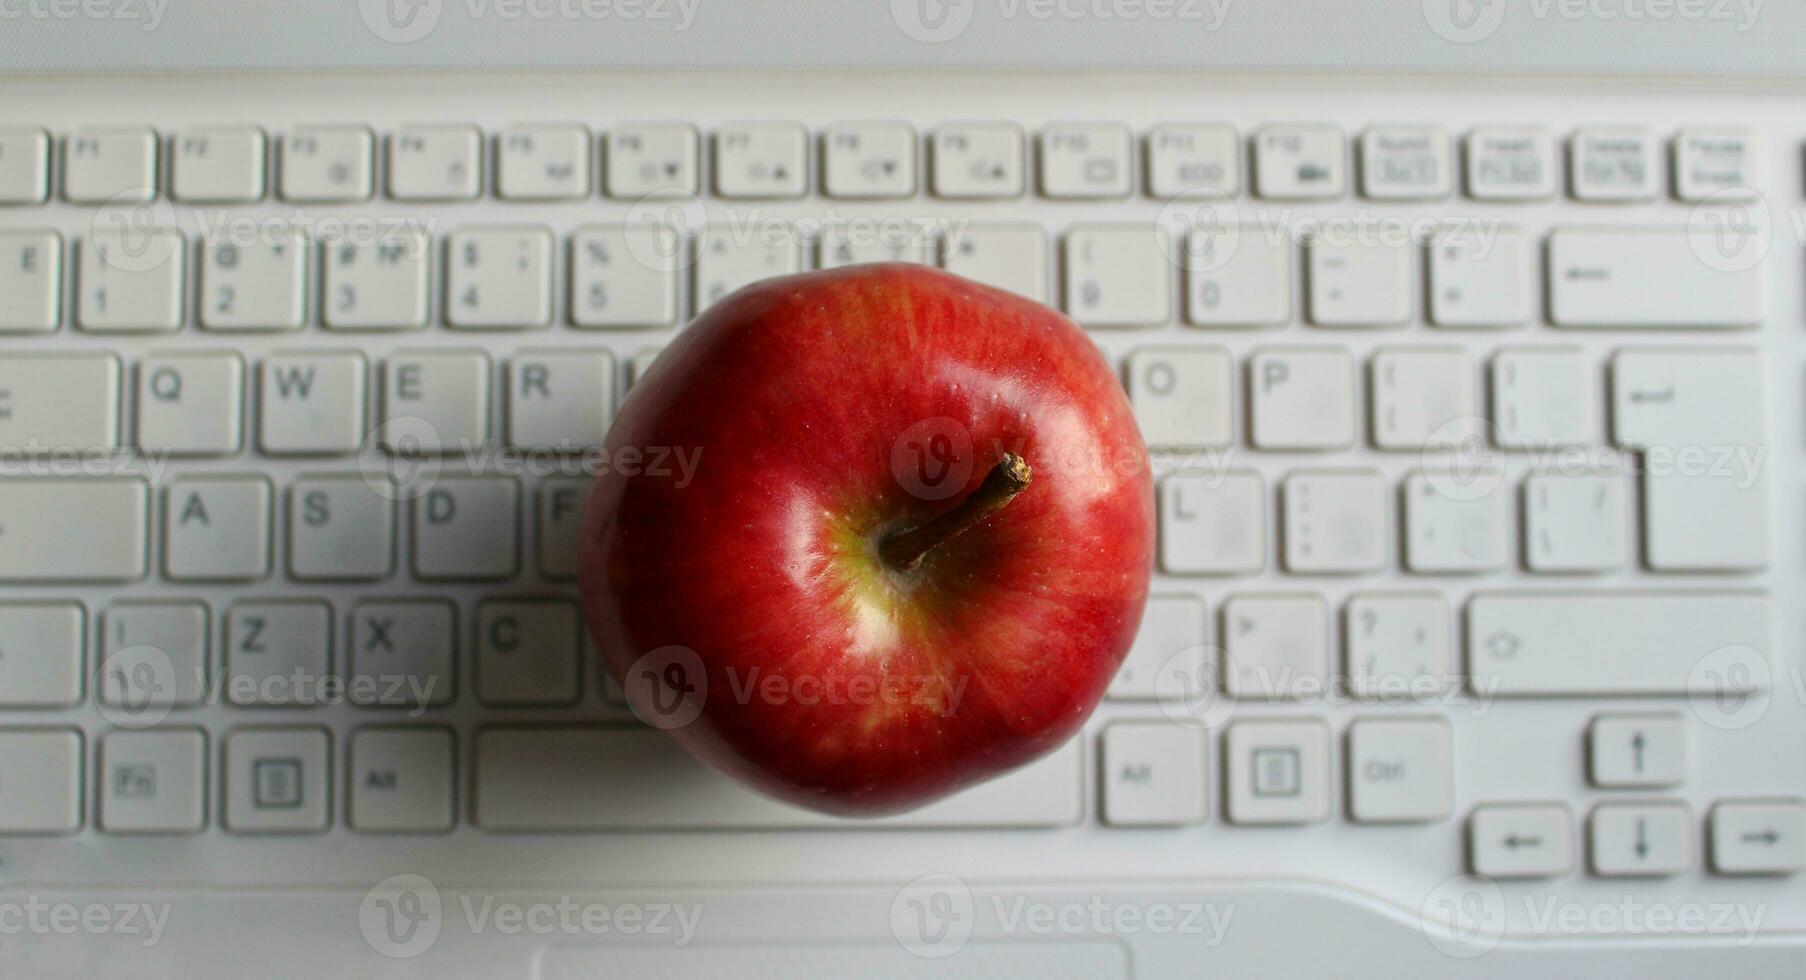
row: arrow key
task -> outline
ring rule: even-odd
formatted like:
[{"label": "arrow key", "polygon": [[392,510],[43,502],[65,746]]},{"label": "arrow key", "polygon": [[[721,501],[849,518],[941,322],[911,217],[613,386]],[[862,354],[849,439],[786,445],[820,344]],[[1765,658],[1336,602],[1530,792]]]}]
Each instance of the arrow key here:
[{"label": "arrow key", "polygon": [[1590,865],[1596,875],[1608,877],[1643,876],[1666,876],[1680,873],[1691,865],[1692,814],[1689,807],[1679,801],[1646,804],[1604,804],[1594,809],[1589,822]]},{"label": "arrow key", "polygon": [[1718,803],[1711,811],[1709,835],[1713,870],[1722,875],[1783,875],[1796,873],[1806,865],[1806,805],[1797,800],[1741,800]]},{"label": "arrow key", "polygon": [[1490,804],[1476,807],[1469,823],[1469,848],[1471,869],[1474,874],[1495,878],[1531,878],[1550,877],[1567,873],[1574,865],[1574,846],[1571,813],[1566,805],[1558,803]]},{"label": "arrow key", "polygon": [[1588,740],[1589,775],[1594,785],[1605,788],[1674,786],[1683,781],[1686,769],[1686,730],[1681,716],[1670,714],[1638,715],[1598,715],[1590,726]]}]

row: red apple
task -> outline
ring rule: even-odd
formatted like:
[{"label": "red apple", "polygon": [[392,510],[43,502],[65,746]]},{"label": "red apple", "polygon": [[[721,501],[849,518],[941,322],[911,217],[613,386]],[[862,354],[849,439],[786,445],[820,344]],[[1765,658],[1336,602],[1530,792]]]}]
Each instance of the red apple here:
[{"label": "red apple", "polygon": [[[776,798],[841,815],[876,815],[914,808],[1034,760],[1070,739],[1097,705],[1139,627],[1151,570],[1154,534],[1151,474],[1126,395],[1101,352],[1070,319],[1026,299],[922,266],[883,264],[767,280],[717,303],[662,352],[627,400],[608,440],[583,530],[581,575],[586,617],[605,662],[641,717],[669,730],[694,756]],[[644,463],[670,452],[695,454],[693,473]]]}]

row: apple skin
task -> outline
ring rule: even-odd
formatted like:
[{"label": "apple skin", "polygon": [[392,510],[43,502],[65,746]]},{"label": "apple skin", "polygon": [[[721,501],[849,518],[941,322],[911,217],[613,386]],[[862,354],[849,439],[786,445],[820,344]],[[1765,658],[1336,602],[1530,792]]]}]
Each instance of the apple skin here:
[{"label": "apple skin", "polygon": [[[593,484],[579,554],[585,618],[608,669],[639,707],[653,674],[629,678],[640,657],[676,645],[705,682],[675,680],[696,702],[694,719],[669,730],[695,757],[779,800],[840,816],[874,816],[910,810],[1030,762],[1068,741],[1096,707],[1136,634],[1144,608],[1154,553],[1153,487],[1145,450],[1122,386],[1093,342],[1072,321],[1040,304],[927,267],[888,263],[762,281],[720,301],[673,341],[634,387],[608,437],[603,460],[632,459],[631,450],[667,446],[700,453],[691,480],[605,466]],[[1019,496],[903,573],[877,556],[878,540],[940,514],[977,486],[1006,449],[1024,456],[1035,475]],[[970,476],[958,484],[930,483],[950,455],[957,461],[965,439]]]}]

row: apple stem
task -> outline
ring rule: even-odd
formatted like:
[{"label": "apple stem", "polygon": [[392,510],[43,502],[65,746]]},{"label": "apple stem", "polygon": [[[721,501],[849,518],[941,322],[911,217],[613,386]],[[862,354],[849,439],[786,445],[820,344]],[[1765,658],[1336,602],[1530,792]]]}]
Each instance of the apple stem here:
[{"label": "apple stem", "polygon": [[879,548],[880,557],[892,568],[906,572],[914,570],[932,550],[985,520],[1006,505],[1029,486],[1033,471],[1024,458],[1014,453],[1005,453],[976,489],[949,509],[921,525],[892,535],[883,540]]}]

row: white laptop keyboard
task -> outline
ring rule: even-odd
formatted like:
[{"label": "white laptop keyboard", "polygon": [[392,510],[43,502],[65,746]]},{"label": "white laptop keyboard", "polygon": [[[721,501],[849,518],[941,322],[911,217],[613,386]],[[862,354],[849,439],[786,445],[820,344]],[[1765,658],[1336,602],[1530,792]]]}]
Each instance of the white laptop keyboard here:
[{"label": "white laptop keyboard", "polygon": [[[1762,902],[1770,929],[1805,930],[1806,714],[1801,683],[1801,114],[1780,96],[1473,84],[1252,82],[1114,77],[557,76],[483,79],[400,76],[14,85],[0,113],[0,858],[10,878],[64,882],[348,883],[405,871],[473,880],[797,881],[957,872],[986,876],[1262,875],[1338,884],[1415,916],[1449,878],[1473,871],[1517,893]],[[1025,771],[877,827],[816,817],[758,798],[696,768],[661,733],[636,724],[599,674],[575,605],[574,547],[593,447],[637,373],[698,309],[765,276],[868,261],[924,261],[1055,304],[1090,329],[1122,374],[1159,467],[1159,570],[1141,638],[1085,736]],[[682,452],[634,462],[684,474]],[[1510,931],[1537,930],[1513,904]]]}]

